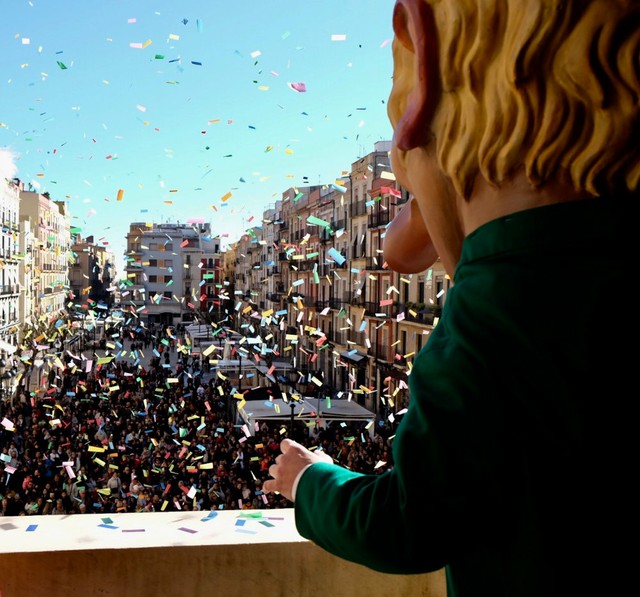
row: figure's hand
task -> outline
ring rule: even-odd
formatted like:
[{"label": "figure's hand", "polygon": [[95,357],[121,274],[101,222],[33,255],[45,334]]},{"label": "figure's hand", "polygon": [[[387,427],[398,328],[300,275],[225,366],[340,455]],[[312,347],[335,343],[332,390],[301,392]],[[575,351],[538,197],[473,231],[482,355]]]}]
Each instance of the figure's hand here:
[{"label": "figure's hand", "polygon": [[311,452],[303,446],[292,440],[288,439],[283,439],[280,445],[281,454],[277,456],[275,464],[271,465],[269,469],[269,474],[274,478],[264,482],[263,487],[264,493],[273,492],[278,492],[291,501],[293,484],[300,471],[308,465],[318,462],[333,462],[330,456],[321,451],[317,452]]}]

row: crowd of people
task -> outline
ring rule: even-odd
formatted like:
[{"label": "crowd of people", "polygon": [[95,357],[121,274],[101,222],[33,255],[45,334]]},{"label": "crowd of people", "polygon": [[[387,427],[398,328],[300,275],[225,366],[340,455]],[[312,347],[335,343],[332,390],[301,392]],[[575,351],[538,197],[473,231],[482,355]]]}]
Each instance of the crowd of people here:
[{"label": "crowd of people", "polygon": [[375,426],[380,433],[373,436],[365,429],[342,423],[323,425],[321,421],[298,422],[293,430],[284,422],[260,422],[251,430],[236,416],[237,390],[227,376],[219,374],[191,354],[180,334],[164,328],[153,335],[146,327],[120,329],[107,340],[104,351],[98,349],[91,359],[68,350],[50,354],[39,371],[38,387],[23,386],[16,400],[0,402],[0,516],[228,509],[266,509],[292,506],[284,496],[262,492],[262,485],[278,452],[281,439],[294,433],[297,440],[314,449],[321,449],[352,470],[380,472],[392,465],[386,427]]}]

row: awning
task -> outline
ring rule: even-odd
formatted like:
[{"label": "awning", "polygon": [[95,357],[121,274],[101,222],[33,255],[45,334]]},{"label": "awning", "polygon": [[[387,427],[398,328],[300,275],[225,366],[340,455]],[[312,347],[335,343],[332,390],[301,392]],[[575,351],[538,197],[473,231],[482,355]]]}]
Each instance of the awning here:
[{"label": "awning", "polygon": [[366,360],[368,359],[368,355],[361,353],[355,349],[350,351],[344,351],[339,354],[341,358],[356,365],[362,365],[366,364]]},{"label": "awning", "polygon": [[[297,401],[290,398],[286,401],[280,398],[271,400],[259,400],[247,401],[239,410],[242,419],[246,422],[251,433],[255,433],[255,422],[262,420],[279,420],[283,421],[290,420],[292,411],[291,407],[293,403],[293,415],[295,420],[310,421],[315,421],[319,415],[323,421],[335,420],[341,421],[367,422],[377,419],[375,414],[353,401],[344,399],[320,400],[310,397],[304,397]],[[371,434],[373,431],[373,426],[371,426]]]}]

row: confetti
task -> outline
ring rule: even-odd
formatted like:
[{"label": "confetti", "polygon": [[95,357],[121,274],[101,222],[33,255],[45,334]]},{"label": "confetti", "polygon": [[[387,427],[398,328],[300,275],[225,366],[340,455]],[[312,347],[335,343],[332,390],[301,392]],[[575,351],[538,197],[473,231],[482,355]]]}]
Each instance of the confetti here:
[{"label": "confetti", "polygon": [[307,91],[306,86],[306,84],[302,82],[292,82],[288,83],[288,85],[292,90],[300,93],[305,92]]}]

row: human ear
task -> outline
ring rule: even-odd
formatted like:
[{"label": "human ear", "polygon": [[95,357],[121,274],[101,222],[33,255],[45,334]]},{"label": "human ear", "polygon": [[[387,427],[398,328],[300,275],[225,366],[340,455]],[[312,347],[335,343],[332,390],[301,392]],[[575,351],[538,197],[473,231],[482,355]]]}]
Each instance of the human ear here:
[{"label": "human ear", "polygon": [[432,10],[425,0],[397,0],[393,11],[394,43],[394,73],[392,90],[389,98],[388,111],[391,122],[394,127],[394,143],[399,150],[407,151],[416,147],[427,145],[430,137],[429,125],[437,104],[440,93],[438,70],[438,55],[435,22]]}]

